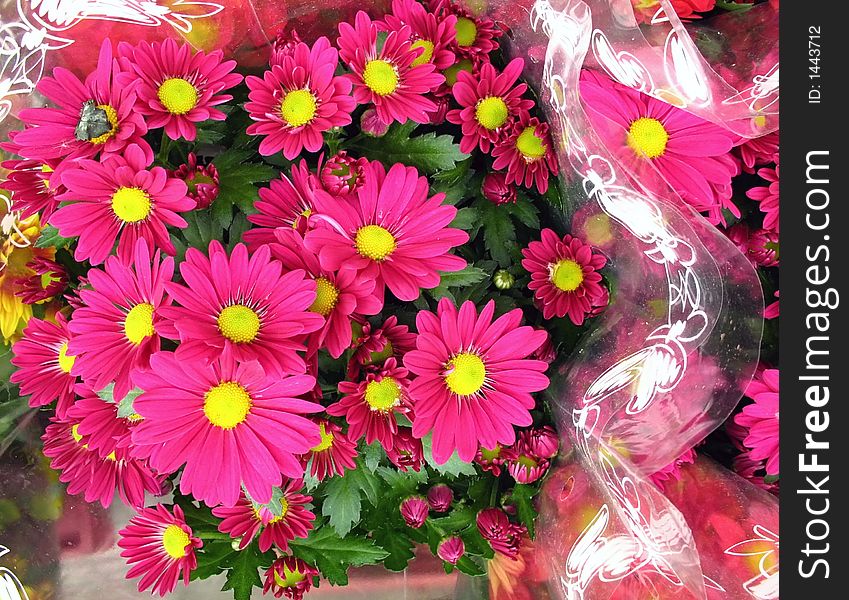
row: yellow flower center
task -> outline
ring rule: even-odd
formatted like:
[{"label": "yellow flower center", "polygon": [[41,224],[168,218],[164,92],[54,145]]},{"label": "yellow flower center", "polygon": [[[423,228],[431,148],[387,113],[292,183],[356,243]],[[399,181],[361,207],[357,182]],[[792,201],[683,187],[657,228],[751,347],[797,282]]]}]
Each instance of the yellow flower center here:
[{"label": "yellow flower center", "polygon": [[477,354],[470,352],[464,352],[457,355],[447,363],[446,384],[450,391],[460,396],[469,396],[478,392],[483,386],[486,376],[486,369],[483,361]]},{"label": "yellow flower center", "polygon": [[226,430],[232,429],[246,420],[251,407],[251,399],[244,387],[235,382],[223,382],[211,388],[205,395],[203,411],[205,415],[212,424]]},{"label": "yellow flower center", "polygon": [[582,268],[576,261],[569,259],[563,259],[549,265],[550,276],[550,280],[560,291],[569,292],[576,290],[584,280]]},{"label": "yellow flower center", "polygon": [[385,60],[376,59],[368,62],[365,67],[362,77],[366,86],[379,96],[386,96],[391,94],[398,88],[398,75],[397,71],[393,65]]},{"label": "yellow flower center", "polygon": [[186,554],[186,548],[190,543],[190,539],[188,535],[179,525],[171,524],[164,530],[162,538],[162,545],[166,552],[171,558],[176,559],[183,558]]},{"label": "yellow flower center", "polygon": [[326,423],[320,423],[320,433],[321,439],[320,443],[312,448],[311,449],[312,452],[316,453],[325,451],[331,448],[333,444],[334,437],[332,433],[327,431]]},{"label": "yellow flower center", "polygon": [[118,119],[116,110],[112,107],[108,105],[97,105],[97,108],[101,109],[106,113],[107,119],[111,126],[111,130],[101,135],[90,139],[89,142],[98,145],[103,144],[116,134],[118,127]]},{"label": "yellow flower center", "polygon": [[285,96],[281,104],[280,110],[282,118],[292,127],[299,127],[307,124],[312,121],[316,114],[317,104],[315,96],[307,89],[289,91]]},{"label": "yellow flower center", "polygon": [[489,130],[494,130],[503,125],[506,121],[508,117],[508,107],[502,98],[495,96],[489,96],[477,102],[475,112],[476,120],[484,127]]},{"label": "yellow flower center", "polygon": [[136,345],[141,344],[144,339],[154,335],[153,318],[154,306],[148,303],[141,303],[136,305],[128,312],[124,322],[124,329],[125,335],[130,342]]},{"label": "yellow flower center", "polygon": [[198,98],[198,94],[196,89],[191,83],[184,79],[180,78],[169,78],[162,83],[159,87],[157,93],[158,98],[169,113],[179,115],[186,114],[196,106]]},{"label": "yellow flower center", "polygon": [[396,248],[396,241],[393,235],[389,231],[382,227],[377,225],[368,225],[361,228],[357,231],[355,243],[357,250],[362,256],[378,261],[383,260],[391,254]]},{"label": "yellow flower center", "polygon": [[496,459],[500,457],[501,453],[501,445],[496,445],[495,449],[491,449],[481,448],[480,450],[482,459],[487,461],[491,461]]},{"label": "yellow flower center", "polygon": [[763,115],[758,115],[753,118],[753,123],[756,127],[761,128],[765,127],[767,123],[767,118]]},{"label": "yellow flower center", "polygon": [[547,149],[540,138],[535,135],[536,131],[536,126],[530,126],[525,128],[516,140],[516,147],[527,162],[532,162],[544,156]]},{"label": "yellow flower center", "polygon": [[309,308],[310,311],[317,313],[323,316],[327,316],[331,312],[338,302],[339,294],[338,288],[332,283],[324,277],[320,277],[316,279],[316,299]]},{"label": "yellow flower center", "polygon": [[416,66],[429,63],[431,62],[433,56],[434,44],[428,40],[421,39],[411,43],[411,49],[424,48],[423,52],[411,63],[412,66]]},{"label": "yellow flower center", "polygon": [[147,218],[151,211],[151,201],[149,196],[141,189],[134,187],[121,187],[112,195],[111,203],[112,210],[119,219],[126,223],[136,223],[142,221]]},{"label": "yellow flower center", "polygon": [[385,377],[379,381],[372,381],[367,384],[365,394],[365,399],[372,411],[387,412],[400,403],[401,395],[401,387],[392,377]]},{"label": "yellow flower center", "polygon": [[[43,174],[47,174],[51,173],[55,170],[46,164],[42,164],[41,171]],[[49,191],[51,189],[49,183],[49,179],[42,179],[42,183],[45,189]]]},{"label": "yellow flower center", "polygon": [[259,332],[260,326],[260,321],[259,316],[255,311],[248,307],[240,304],[236,304],[225,307],[218,316],[217,322],[219,330],[223,336],[236,343],[247,343],[253,341]]},{"label": "yellow flower center", "polygon": [[78,424],[74,424],[71,428],[71,435],[75,442],[78,443],[82,440],[82,436],[78,433],[78,429],[79,425]]},{"label": "yellow flower center", "polygon": [[665,151],[669,137],[668,133],[661,122],[655,118],[642,117],[632,122],[627,135],[627,144],[639,155],[643,155],[649,158],[656,158],[663,155]]},{"label": "yellow flower center", "polygon": [[[281,510],[280,515],[274,516],[269,520],[267,521],[266,525],[270,525],[276,523],[280,521],[285,517],[288,512],[289,505],[287,500],[284,498],[280,499],[281,506]],[[257,508],[254,508],[253,511],[256,519],[261,521],[262,519],[260,512]]]},{"label": "yellow flower center", "polygon": [[68,346],[67,342],[63,342],[60,347],[58,353],[58,363],[61,370],[66,373],[70,373],[71,370],[75,362],[75,355],[71,355],[67,354]]},{"label": "yellow flower center", "polygon": [[290,571],[287,566],[283,565],[283,576],[282,578],[276,569],[274,571],[274,576],[275,582],[279,587],[286,588],[293,587],[295,586],[306,578],[305,574],[298,571]]},{"label": "yellow flower center", "polygon": [[477,28],[475,23],[473,20],[463,17],[459,17],[456,22],[456,40],[458,45],[462,47],[467,47],[472,45],[475,41],[477,37]]},{"label": "yellow flower center", "polygon": [[473,70],[473,63],[468,59],[464,58],[453,65],[447,68],[443,72],[447,83],[452,86],[456,83],[458,72],[463,71],[471,73]]}]

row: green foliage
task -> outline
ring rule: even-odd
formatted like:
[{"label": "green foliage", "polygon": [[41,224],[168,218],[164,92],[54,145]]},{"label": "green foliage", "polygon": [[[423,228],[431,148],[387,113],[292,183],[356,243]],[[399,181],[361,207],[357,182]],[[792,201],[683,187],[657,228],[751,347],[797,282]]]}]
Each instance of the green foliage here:
[{"label": "green foliage", "polygon": [[518,253],[515,227],[510,215],[510,211],[502,209],[502,205],[496,205],[484,200],[475,203],[480,212],[484,235],[484,243],[491,256],[501,267],[508,268],[514,261],[514,254]]},{"label": "green foliage", "polygon": [[423,452],[426,463],[436,471],[441,474],[456,477],[461,475],[474,476],[476,473],[475,467],[471,464],[461,460],[456,452],[443,464],[437,464],[433,456],[432,449],[432,434],[429,434],[422,439]]},{"label": "green foliage", "polygon": [[259,575],[259,570],[263,562],[263,556],[253,542],[243,550],[236,553],[234,557],[227,564],[228,568],[225,583],[221,591],[232,590],[235,600],[250,600],[253,587],[262,587],[262,581]]},{"label": "green foliage", "polygon": [[255,212],[254,203],[258,196],[258,190],[255,184],[270,181],[276,174],[276,170],[269,164],[249,162],[255,155],[254,150],[243,148],[232,148],[215,157],[212,162],[218,170],[219,178],[219,194],[210,208],[213,217],[221,229],[228,227],[232,220],[232,207],[236,205],[243,214],[251,214]]},{"label": "green foliage", "polygon": [[532,485],[516,484],[510,496],[510,501],[516,506],[518,519],[527,527],[529,536],[534,540],[535,534],[534,524],[537,516],[537,512],[533,502],[533,498],[540,490]]},{"label": "green foliage", "polygon": [[[372,540],[357,536],[346,537],[338,535],[334,530],[328,527],[318,527],[311,531],[307,539],[297,539],[290,542],[290,547],[294,555],[309,563],[316,565],[326,579],[333,585],[346,585],[348,581],[347,574],[348,567],[359,566],[377,563],[389,556],[389,552],[378,546]],[[342,481],[348,478],[347,474],[344,478],[333,477]]]},{"label": "green foliage", "polygon": [[438,135],[432,132],[414,137],[410,137],[417,124],[409,122],[405,124],[393,124],[385,136],[378,138],[364,137],[350,144],[350,148],[357,151],[372,160],[380,160],[387,168],[399,162],[414,167],[427,174],[454,169],[457,162],[465,160],[469,156],[461,152],[452,135]]},{"label": "green foliage", "polygon": [[45,225],[42,229],[38,238],[35,243],[35,247],[40,248],[47,248],[54,247],[57,249],[66,248],[75,238],[66,238],[59,235],[58,229],[51,225]]}]

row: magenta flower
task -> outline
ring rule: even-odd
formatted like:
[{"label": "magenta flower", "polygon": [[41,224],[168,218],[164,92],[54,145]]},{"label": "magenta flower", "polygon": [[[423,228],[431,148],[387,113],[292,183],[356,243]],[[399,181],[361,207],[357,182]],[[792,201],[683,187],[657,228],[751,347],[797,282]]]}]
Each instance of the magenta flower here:
[{"label": "magenta flower", "polygon": [[[780,309],[779,300],[777,299],[765,307],[763,315],[765,319],[771,319],[778,318],[780,313]],[[774,298],[779,298],[779,289],[774,294]]]},{"label": "magenta flower", "polygon": [[373,104],[381,120],[386,123],[397,122],[404,123],[409,119],[419,123],[429,123],[428,113],[436,110],[436,104],[425,95],[437,88],[444,80],[444,76],[435,71],[435,65],[429,62],[414,64],[424,52],[412,47],[410,27],[404,25],[400,29],[390,31],[378,49],[378,26],[361,10],[356,16],[354,27],[344,22],[339,24],[340,35],[337,41],[340,58],[353,73],[349,76],[354,86],[354,98],[358,104]]},{"label": "magenta flower", "polygon": [[248,76],[246,82],[251,91],[245,108],[255,122],[247,128],[247,134],[267,136],[260,143],[259,152],[266,157],[281,151],[286,159],[293,160],[304,150],[316,153],[323,145],[323,132],[350,124],[351,114],[356,105],[351,95],[351,83],[347,78],[334,75],[338,62],[338,54],[325,37],[321,37],[310,47],[304,43],[297,44],[292,53],[282,57],[280,65],[273,65],[262,77]]},{"label": "magenta flower", "polygon": [[532,430],[523,430],[517,437],[517,441],[510,449],[510,456],[506,461],[507,470],[517,483],[524,484],[532,483],[543,477],[550,467],[550,458],[538,453],[541,449],[546,455],[552,450],[548,441],[541,442]]},{"label": "magenta flower", "polygon": [[750,198],[758,202],[760,211],[765,213],[764,221],[763,225],[765,229],[779,233],[779,211],[780,207],[779,200],[779,160],[777,155],[775,159],[776,164],[774,169],[770,168],[761,168],[756,172],[760,177],[768,182],[768,186],[758,186],[747,190],[746,195]]},{"label": "magenta flower", "polygon": [[766,369],[758,373],[744,394],[755,402],[744,407],[734,418],[734,422],[748,431],[742,441],[743,445],[751,449],[750,455],[753,460],[766,460],[766,474],[776,476],[779,472],[779,369]]},{"label": "magenta flower", "polygon": [[460,537],[452,536],[441,541],[437,548],[437,556],[441,559],[455,566],[459,560],[465,553],[465,546],[463,541]]},{"label": "magenta flower", "polygon": [[302,234],[306,232],[309,225],[308,221],[313,211],[314,197],[314,190],[317,186],[314,176],[310,173],[306,161],[302,159],[299,164],[293,164],[291,170],[291,180],[281,173],[279,178],[271,181],[270,186],[259,190],[259,198],[254,205],[258,212],[248,216],[248,221],[258,226],[244,233],[243,241],[252,252],[257,250],[260,246],[277,242],[273,230],[277,228],[295,229]]},{"label": "magenta flower", "polygon": [[509,203],[515,203],[517,198],[515,185],[507,182],[507,177],[506,173],[500,172],[490,172],[485,175],[482,184],[482,192],[485,198],[497,205]]},{"label": "magenta flower", "polygon": [[416,472],[420,471],[425,462],[422,443],[420,439],[413,437],[411,428],[401,427],[394,437],[392,447],[385,449],[389,459],[399,470],[405,472],[411,469]]},{"label": "magenta flower", "polygon": [[469,462],[475,457],[479,444],[491,449],[499,443],[510,445],[515,441],[514,425],[529,426],[532,421],[529,411],[536,404],[530,393],[546,389],[550,380],[542,373],[548,368],[545,362],[526,358],[545,341],[545,332],[521,325],[522,311],[516,308],[493,321],[495,302],[489,301],[478,316],[474,303],[466,301],[459,310],[450,300],[444,298],[439,301],[437,316],[427,311],[419,311],[416,322],[419,333],[416,341],[417,349],[407,353],[404,358],[405,364],[416,376],[410,388],[416,412],[413,428],[415,437],[424,437],[428,432],[433,431],[433,457],[441,465],[457,450],[461,460]]},{"label": "magenta flower", "polygon": [[484,64],[476,76],[462,70],[457,74],[457,81],[452,88],[453,96],[461,108],[452,110],[447,113],[447,120],[452,123],[461,125],[463,136],[459,146],[462,152],[470,153],[478,146],[483,153],[489,153],[492,145],[502,141],[511,125],[525,115],[534,105],[533,100],[521,98],[528,86],[523,83],[516,84],[524,67],[524,58],[514,58],[500,74],[490,63]]},{"label": "magenta flower", "polygon": [[367,321],[361,322],[355,321],[355,332],[353,340],[354,353],[348,365],[347,378],[352,380],[359,375],[361,367],[369,369],[379,368],[387,358],[394,357],[400,362],[405,353],[415,348],[416,333],[411,333],[406,325],[398,324],[396,315],[389,315],[380,327],[374,327]]},{"label": "magenta flower", "polygon": [[206,165],[200,165],[194,152],[189,152],[187,159],[187,163],[180,165],[176,170],[169,172],[170,176],[183,180],[188,187],[187,196],[196,202],[196,209],[200,210],[209,207],[219,194],[220,177],[217,169],[213,163]]},{"label": "magenta flower", "polygon": [[87,276],[92,289],[79,289],[80,306],[74,312],[69,328],[73,336],[68,348],[77,358],[75,371],[95,392],[114,382],[113,395],[117,402],[124,398],[133,386],[132,380],[135,373],[148,368],[150,355],[160,349],[160,335],[169,329],[160,312],[162,308],[172,304],[165,291],[166,282],[171,282],[174,270],[174,261],[170,257],[160,262],[159,251],[152,256],[143,240],[138,240],[131,264],[112,256],[107,258],[103,269],[90,269]]},{"label": "magenta flower", "polygon": [[422,49],[421,55],[413,62],[413,66],[428,63],[434,64],[437,69],[441,71],[453,65],[456,59],[452,47],[455,42],[456,16],[450,15],[439,17],[428,11],[419,3],[414,0],[393,0],[391,13],[385,15],[383,19],[389,30],[400,31],[407,25],[413,40],[411,49]]},{"label": "magenta flower", "polygon": [[319,180],[323,189],[330,194],[336,196],[346,196],[353,193],[363,185],[369,161],[364,158],[353,158],[344,151],[340,151],[324,163],[319,172]]},{"label": "magenta flower", "polygon": [[685,464],[693,464],[697,458],[697,454],[693,448],[690,448],[669,464],[649,476],[649,479],[662,491],[666,482],[672,480],[680,480],[681,476],[681,467]]},{"label": "magenta flower", "polygon": [[439,18],[447,18],[451,15],[456,16],[454,50],[460,55],[481,60],[488,60],[489,53],[497,47],[496,39],[502,35],[502,31],[497,27],[494,21],[484,16],[475,16],[468,10],[453,0],[428,0],[429,7]]},{"label": "magenta flower", "polygon": [[309,463],[309,473],[319,481],[335,475],[343,476],[346,469],[352,470],[356,468],[355,458],[358,454],[355,442],[350,440],[340,427],[331,421],[324,419],[316,419],[322,441],[310,449],[309,453],[305,454],[301,457],[302,465],[306,468]]},{"label": "magenta flower", "polygon": [[132,566],[126,575],[127,580],[142,575],[138,585],[140,593],[150,587],[152,592],[164,596],[174,590],[181,576],[186,587],[189,583],[191,572],[197,568],[196,549],[203,546],[203,541],[193,535],[192,529],[187,525],[182,509],[176,505],[172,506],[173,514],[164,506],[159,504],[154,507],[143,508],[136,516],[131,519],[126,527],[118,532],[119,538],[117,545],[122,549],[121,556],[127,559],[128,564]]},{"label": "magenta flower", "polygon": [[421,528],[428,517],[429,507],[428,503],[422,496],[411,496],[404,499],[401,503],[399,508],[406,525],[414,529]]},{"label": "magenta flower", "polygon": [[508,448],[503,447],[501,444],[496,444],[492,449],[479,446],[478,450],[474,458],[474,462],[480,466],[485,471],[491,472],[494,476],[498,477],[501,473],[501,468],[507,460],[512,457],[512,451]]},{"label": "magenta flower", "polygon": [[447,512],[450,508],[454,499],[454,494],[449,486],[442,484],[438,484],[429,488],[427,492],[427,502],[429,506],[434,512],[441,513]]},{"label": "magenta flower", "polygon": [[321,190],[315,191],[315,215],[317,226],[305,235],[306,248],[318,254],[323,268],[334,271],[344,268],[356,271],[357,277],[375,279],[375,295],[382,303],[386,286],[400,300],[411,301],[419,297],[420,289],[438,286],[440,279],[439,272],[461,271],[466,265],[466,260],[448,253],[451,249],[468,241],[468,234],[461,230],[447,227],[457,213],[455,206],[441,205],[445,194],[439,193],[429,198],[429,181],[414,168],[397,163],[387,173],[379,162],[372,162],[369,166],[364,185],[358,189],[354,201],[338,199]]},{"label": "magenta flower", "polygon": [[506,182],[524,186],[529,189],[534,185],[541,194],[547,192],[549,175],[558,175],[558,165],[553,149],[548,126],[535,117],[522,113],[505,134],[504,138],[493,147],[491,154],[494,159],[493,166],[495,170],[507,170]]},{"label": "magenta flower", "polygon": [[170,282],[165,288],[178,305],[161,308],[161,314],[172,322],[180,341],[176,352],[180,360],[200,360],[209,363],[228,350],[236,361],[258,361],[269,374],[300,374],[306,371],[304,359],[296,353],[306,349],[303,344],[304,335],[320,329],[325,321],[321,315],[309,310],[316,300],[316,281],[305,277],[303,269],[283,273],[281,263],[271,258],[269,246],[263,246],[250,256],[244,244],[237,244],[229,257],[219,241],[211,241],[207,257],[197,248],[190,248],[179,270],[185,285]]},{"label": "magenta flower", "polygon": [[139,456],[148,456],[151,464],[158,472],[169,474],[185,465],[180,481],[180,491],[212,505],[234,506],[243,487],[255,502],[269,503],[273,486],[281,486],[284,476],[298,480],[304,474],[298,455],[305,453],[321,441],[317,424],[303,415],[323,411],[322,406],[297,398],[312,389],[316,379],[309,375],[283,376],[268,376],[256,361],[238,362],[226,351],[210,364],[177,358],[172,352],[158,352],[151,357],[151,370],[136,375],[136,383],[144,392],[134,400],[134,409],[143,419],[131,430],[134,449]]},{"label": "magenta flower", "polygon": [[188,223],[178,214],[195,208],[195,202],[187,196],[187,186],[182,180],[170,177],[162,166],[148,169],[150,161],[139,146],[132,144],[120,155],[109,156],[100,162],[84,158],[62,172],[62,182],[68,190],[59,199],[70,203],[58,209],[51,218],[51,222],[63,237],[79,237],[74,255],[77,261],[89,260],[94,265],[102,263],[111,252],[116,240],[118,257],[125,261],[130,261],[138,240],[143,239],[151,249],[159,248],[171,255],[176,253],[166,226],[185,228]]},{"label": "magenta flower", "polygon": [[[4,189],[12,193],[12,210],[20,212],[20,219],[24,220],[39,212],[41,223],[47,223],[59,204],[58,196],[65,192],[59,176],[54,176],[55,170],[61,163],[61,159],[35,160],[26,159],[22,160],[5,160],[0,165],[8,171],[2,183]],[[19,132],[13,131],[8,134],[11,141],[0,143],[0,147],[10,154],[20,155],[22,148],[13,141]]]},{"label": "magenta flower", "polygon": [[541,231],[541,240],[531,242],[523,251],[522,266],[531,273],[531,281],[527,287],[532,290],[537,301],[541,305],[544,319],[567,316],[576,325],[581,325],[593,308],[606,306],[607,298],[599,271],[606,263],[606,257],[593,252],[591,246],[568,234],[561,238],[552,230],[546,228]]},{"label": "magenta flower", "polygon": [[118,448],[127,448],[130,444],[130,435],[131,427],[138,421],[118,416],[118,403],[107,401],[101,398],[85,384],[76,384],[75,390],[79,397],[68,412],[68,420],[76,424],[76,433],[84,438],[87,449],[94,451],[101,457],[107,457]]},{"label": "magenta flower", "polygon": [[14,293],[26,304],[35,304],[59,297],[68,285],[68,275],[64,267],[58,263],[43,256],[34,256],[32,260],[25,265],[27,269],[33,271],[31,275],[14,279],[14,286],[18,289]]},{"label": "magenta flower", "polygon": [[162,42],[148,43],[142,40],[136,47],[124,42],[119,44],[118,51],[124,72],[117,78],[124,86],[138,80],[136,110],[146,117],[148,128],[155,129],[164,127],[165,133],[173,140],[182,139],[193,141],[196,137],[196,123],[210,120],[223,121],[226,117],[225,113],[213,107],[231,100],[233,95],[220,93],[237,85],[242,81],[242,76],[232,72],[236,65],[236,60],[223,61],[223,51],[216,50],[208,54],[202,51],[193,52],[188,44],[178,44],[172,39],[166,39]]},{"label": "magenta flower", "polygon": [[506,513],[498,508],[488,508],[479,512],[476,519],[477,528],[482,537],[487,540],[495,551],[512,559],[517,558],[523,538],[527,531],[525,527],[511,523]]},{"label": "magenta flower", "polygon": [[265,573],[265,579],[263,587],[263,596],[271,591],[275,598],[280,598],[284,595],[291,600],[302,600],[304,594],[310,590],[313,584],[313,578],[319,576],[319,571],[302,560],[293,556],[283,556],[275,560]]},{"label": "magenta flower", "polygon": [[738,154],[742,163],[743,172],[754,173],[754,167],[774,162],[774,157],[778,155],[779,151],[779,133],[777,131],[757,138],[749,139],[744,139],[740,145],[735,148],[736,153]]},{"label": "magenta flower", "polygon": [[[68,70],[58,67],[53,70],[53,76],[40,79],[35,88],[59,108],[33,108],[21,110],[19,117],[28,127],[15,135],[14,142],[20,146],[20,156],[45,163],[51,159],[63,159],[90,158],[101,152],[103,156],[118,155],[131,144],[137,145],[145,158],[145,166],[153,160],[153,152],[143,137],[148,128],[142,115],[135,109],[137,81],[120,85],[116,79],[120,71],[117,61],[113,60],[111,41],[107,39],[102,42],[96,69],[82,82]],[[102,117],[108,130],[94,136],[97,131],[85,130],[80,140],[76,132],[81,121],[89,112]]]}]

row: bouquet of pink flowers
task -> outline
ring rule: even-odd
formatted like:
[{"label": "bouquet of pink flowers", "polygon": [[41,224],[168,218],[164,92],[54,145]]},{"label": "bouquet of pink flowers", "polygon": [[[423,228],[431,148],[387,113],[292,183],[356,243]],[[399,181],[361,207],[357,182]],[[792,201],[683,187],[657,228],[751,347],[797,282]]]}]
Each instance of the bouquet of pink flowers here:
[{"label": "bouquet of pink flowers", "polygon": [[[331,25],[289,19],[247,67],[223,52],[175,40],[104,41],[88,74],[57,66],[35,86],[47,103],[17,113],[23,125],[3,142],[6,196],[0,252],[0,328],[11,348],[12,382],[33,408],[45,408],[44,452],[69,492],[106,507],[118,500],[137,510],[116,541],[140,590],[165,595],[179,583],[223,573],[237,600],[249,598],[253,589],[297,600],[317,584],[346,585],[348,568],[377,563],[397,572],[406,568],[416,545],[426,545],[446,567],[474,577],[489,574],[491,597],[531,597],[546,581],[544,563],[532,552],[541,500],[557,518],[559,501],[539,492],[545,480],[565,490],[565,474],[546,476],[559,459],[572,478],[582,449],[566,437],[555,384],[599,331],[612,332],[605,311],[636,301],[662,315],[676,300],[641,294],[618,248],[615,220],[582,212],[577,189],[565,176],[567,136],[543,99],[533,50],[511,59],[512,5],[486,13],[446,0],[393,0],[391,5],[338,16]],[[578,87],[588,121],[608,151],[649,195],[677,191],[681,215],[712,236],[727,236],[758,270],[770,297],[777,293],[778,135],[749,136],[681,108],[686,104],[636,89],[601,69],[584,69]],[[778,486],[777,343],[770,323],[758,371],[742,405],[729,417],[732,404],[675,458],[642,470],[659,496],[685,481],[698,453],[713,457],[770,492]],[[567,538],[593,525],[587,502],[545,534]],[[728,6],[673,1],[682,18],[721,17]],[[628,450],[631,432],[605,438],[605,444],[639,465],[640,450]],[[646,581],[621,577],[620,598],[637,598]],[[716,359],[701,375],[717,378],[737,368]],[[618,354],[625,349],[646,330],[619,330]],[[649,22],[656,3],[639,2],[634,14]],[[777,301],[752,320],[778,317]],[[709,54],[713,39],[704,34],[700,50]],[[693,448],[727,417],[727,425]],[[752,358],[739,374],[751,378]]]}]

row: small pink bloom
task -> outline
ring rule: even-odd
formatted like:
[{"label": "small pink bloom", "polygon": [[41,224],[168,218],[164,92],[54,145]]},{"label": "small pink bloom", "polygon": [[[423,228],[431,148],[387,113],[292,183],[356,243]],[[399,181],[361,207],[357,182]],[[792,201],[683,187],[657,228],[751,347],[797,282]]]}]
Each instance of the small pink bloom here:
[{"label": "small pink bloom", "polygon": [[393,0],[391,13],[384,16],[384,22],[389,30],[400,31],[407,25],[413,40],[410,49],[422,49],[413,65],[431,63],[440,71],[444,70],[454,64],[456,58],[452,48],[455,42],[456,16],[452,15],[439,17],[431,12],[427,11],[422,5],[414,0]]},{"label": "small pink bloom", "polygon": [[401,502],[400,509],[401,514],[407,526],[417,529],[423,526],[428,516],[429,508],[428,502],[422,496],[412,496],[405,499]]},{"label": "small pink bloom", "polygon": [[[779,317],[779,299],[770,304],[765,307],[764,314],[764,319],[773,319]],[[774,298],[779,298],[779,289],[774,294]]]},{"label": "small pink bloom", "polygon": [[438,513],[442,513],[447,512],[450,508],[454,498],[453,490],[445,484],[440,484],[430,487],[427,493],[427,502],[431,509]]},{"label": "small pink bloom", "polygon": [[548,124],[540,122],[536,117],[531,117],[523,112],[505,133],[504,138],[497,143],[492,150],[491,154],[494,159],[493,169],[507,171],[506,182],[519,184],[530,189],[533,185],[541,193],[547,192],[549,175],[558,175],[558,164],[553,149],[553,145],[549,132]]},{"label": "small pink bloom", "polygon": [[190,152],[186,163],[180,166],[174,171],[170,172],[170,176],[183,180],[188,187],[187,196],[196,201],[196,209],[201,210],[209,207],[219,194],[219,186],[220,180],[218,171],[214,164],[202,165],[198,163],[195,153]]},{"label": "small pink bloom", "polygon": [[306,161],[302,159],[299,163],[291,165],[291,179],[281,173],[280,177],[271,181],[268,188],[260,188],[259,199],[253,204],[258,212],[247,217],[252,224],[259,226],[244,233],[243,240],[251,252],[256,251],[261,245],[277,242],[273,230],[277,228],[289,229],[293,228],[303,235],[311,225],[309,221],[314,205],[314,191],[319,185],[314,176],[309,170]]},{"label": "small pink bloom", "polygon": [[530,451],[532,453],[540,458],[549,459],[553,458],[557,455],[559,447],[559,440],[555,431],[551,426],[546,425],[541,427],[530,429],[523,433],[525,437],[525,443]]},{"label": "small pink bloom", "polygon": [[482,191],[485,198],[497,205],[516,202],[516,188],[515,184],[507,182],[507,177],[506,173],[500,172],[491,172],[484,177],[482,185]]},{"label": "small pink bloom", "polygon": [[473,461],[480,466],[484,471],[488,471],[497,477],[501,474],[501,468],[505,461],[512,456],[512,451],[497,443],[494,448],[490,449],[480,446]]},{"label": "small pink bloom", "polygon": [[[8,171],[2,184],[2,188],[12,193],[12,210],[21,212],[20,219],[24,220],[39,212],[41,223],[47,223],[59,204],[58,196],[66,191],[59,176],[54,177],[55,171],[63,161],[59,159],[48,159],[44,161],[27,159],[3,161],[0,166]],[[13,131],[8,134],[11,141],[0,143],[0,146],[10,154],[20,154],[22,148],[13,141],[18,132]]]},{"label": "small pink bloom", "polygon": [[765,213],[764,222],[763,224],[765,229],[779,233],[779,211],[780,207],[779,198],[779,178],[780,166],[778,163],[778,155],[774,158],[776,163],[775,168],[761,168],[756,172],[760,177],[768,182],[768,186],[753,187],[746,192],[747,197],[758,202],[760,211]]},{"label": "small pink bloom", "polygon": [[734,422],[747,430],[747,434],[742,441],[743,445],[751,449],[750,455],[753,460],[766,460],[766,475],[777,475],[779,471],[779,369],[767,369],[758,372],[744,394],[753,400],[752,404],[747,405],[734,417]]},{"label": "small pink bloom", "polygon": [[673,480],[680,480],[681,476],[681,467],[685,464],[693,464],[697,457],[695,450],[691,448],[682,453],[677,459],[649,476],[649,479],[662,491],[666,482]]},{"label": "small pink bloom", "polygon": [[315,577],[319,576],[319,571],[302,560],[293,556],[283,556],[275,560],[265,573],[265,581],[263,587],[263,595],[271,591],[275,598],[285,597],[291,600],[302,600],[303,596],[311,589]]},{"label": "small pink bloom", "polygon": [[362,114],[360,120],[360,127],[364,134],[377,138],[382,137],[388,132],[391,124],[383,121],[378,114],[375,108],[367,108]]},{"label": "small pink bloom", "polygon": [[740,157],[744,171],[748,173],[754,173],[756,166],[761,166],[773,162],[774,158],[779,152],[779,133],[777,131],[757,138],[749,139],[743,139],[741,144],[735,148],[735,151]]},{"label": "small pink bloom", "polygon": [[63,266],[54,261],[42,256],[35,256],[25,267],[33,271],[33,276],[15,279],[14,284],[18,289],[15,293],[25,304],[32,304],[41,303],[61,295],[68,285],[68,275]]},{"label": "small pink bloom", "polygon": [[452,536],[441,541],[437,548],[437,556],[443,560],[453,565],[455,565],[465,553],[465,546],[463,541],[460,537]]},{"label": "small pink bloom", "polygon": [[310,474],[320,481],[335,475],[343,476],[346,469],[352,470],[356,468],[355,458],[358,454],[356,447],[356,443],[351,441],[338,425],[326,419],[316,419],[321,437],[321,442],[310,449],[309,453],[302,455],[302,463],[305,469],[310,463]]},{"label": "small pink bloom", "polygon": [[484,16],[476,16],[459,3],[452,0],[428,0],[427,4],[437,17],[445,19],[452,15],[456,17],[455,26],[455,37],[453,49],[458,55],[480,59],[488,59],[489,53],[497,47],[496,39],[502,36],[503,32],[499,29],[493,20]]},{"label": "small pink bloom", "polygon": [[540,443],[535,439],[532,430],[524,430],[518,435],[517,440],[511,450],[511,456],[506,462],[508,472],[519,484],[528,484],[537,481],[547,472],[550,465],[549,458],[538,454],[537,450],[542,450],[546,453],[551,450],[550,445],[546,443]]},{"label": "small pink bloom", "polygon": [[296,30],[292,30],[279,32],[271,44],[271,55],[269,61],[270,66],[278,65],[282,67],[283,58],[287,56],[293,56],[296,48],[302,41]]},{"label": "small pink bloom", "polygon": [[352,380],[359,376],[361,367],[371,370],[379,369],[387,358],[394,357],[400,362],[403,356],[409,351],[415,348],[416,333],[410,332],[406,325],[398,324],[396,315],[389,315],[380,327],[376,327],[367,321],[361,322],[355,319],[352,346],[355,352],[349,362],[346,378]]},{"label": "small pink bloom", "polygon": [[476,519],[477,528],[482,537],[487,540],[496,552],[513,559],[517,557],[522,544],[522,539],[527,531],[525,527],[511,523],[507,515],[503,510],[496,508],[488,508],[479,512]]},{"label": "small pink bloom", "polygon": [[353,193],[363,185],[365,177],[365,172],[369,161],[364,158],[353,158],[344,151],[340,151],[325,162],[319,174],[319,178],[322,188],[331,195],[346,196]]},{"label": "small pink bloom", "polygon": [[419,472],[425,463],[422,443],[420,439],[413,437],[411,429],[402,427],[398,431],[394,437],[392,447],[386,450],[389,460],[400,470],[405,472],[411,469],[416,472]]}]

